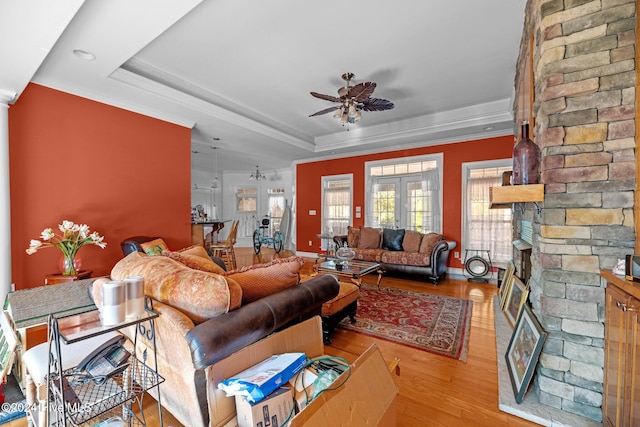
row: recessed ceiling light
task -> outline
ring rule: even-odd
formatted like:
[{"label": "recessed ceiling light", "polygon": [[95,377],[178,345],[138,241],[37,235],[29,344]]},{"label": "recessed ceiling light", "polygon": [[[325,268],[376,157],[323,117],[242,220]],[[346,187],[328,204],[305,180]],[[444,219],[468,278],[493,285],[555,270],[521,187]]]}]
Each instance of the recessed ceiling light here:
[{"label": "recessed ceiling light", "polygon": [[84,60],[89,60],[87,61],[95,60],[96,56],[92,53],[91,52],[79,49],[74,49],[73,52],[76,56]]}]

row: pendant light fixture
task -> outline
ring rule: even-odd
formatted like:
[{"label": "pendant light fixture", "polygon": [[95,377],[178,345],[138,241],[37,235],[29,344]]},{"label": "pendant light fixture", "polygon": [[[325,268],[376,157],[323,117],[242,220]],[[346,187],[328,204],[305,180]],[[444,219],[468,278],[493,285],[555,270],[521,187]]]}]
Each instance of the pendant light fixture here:
[{"label": "pendant light fixture", "polygon": [[211,188],[216,189],[217,189],[219,185],[218,172],[218,151],[219,147],[215,146],[211,148],[213,149],[215,154],[214,167],[215,167],[214,172],[215,174],[213,182]]},{"label": "pendant light fixture", "polygon": [[259,167],[260,166],[256,165],[256,171],[250,175],[249,179],[254,180],[258,180],[258,181],[267,179],[266,178],[266,176],[262,173],[259,171]]}]

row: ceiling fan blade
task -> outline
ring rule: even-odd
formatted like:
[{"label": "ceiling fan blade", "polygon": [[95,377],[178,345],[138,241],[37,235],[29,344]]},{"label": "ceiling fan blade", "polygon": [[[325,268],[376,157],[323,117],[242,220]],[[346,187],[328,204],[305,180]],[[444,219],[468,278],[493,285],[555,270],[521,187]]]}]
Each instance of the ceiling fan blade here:
[{"label": "ceiling fan blade", "polygon": [[314,92],[310,92],[311,95],[317,98],[330,101],[333,102],[342,102],[342,100],[336,97],[328,95],[326,95]]},{"label": "ceiling fan blade", "polygon": [[337,108],[334,106],[335,107],[330,107],[326,109],[319,111],[309,116],[310,117],[317,116],[325,114],[336,111]]},{"label": "ceiling fan blade", "polygon": [[394,108],[394,104],[388,100],[376,98],[370,98],[363,101],[362,109],[365,111],[380,111],[389,110]]},{"label": "ceiling fan blade", "polygon": [[376,87],[376,82],[363,82],[351,87],[347,95],[347,98],[354,98],[355,100],[363,102],[370,97],[373,93]]}]

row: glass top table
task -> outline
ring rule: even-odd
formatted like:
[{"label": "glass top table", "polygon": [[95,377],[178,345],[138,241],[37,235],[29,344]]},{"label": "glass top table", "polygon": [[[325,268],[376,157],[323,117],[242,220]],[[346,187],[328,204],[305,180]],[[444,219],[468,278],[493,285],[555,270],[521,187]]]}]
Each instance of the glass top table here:
[{"label": "glass top table", "polygon": [[345,263],[342,263],[336,259],[327,259],[327,260],[319,264],[314,265],[315,274],[331,274],[340,277],[349,277],[353,283],[360,287],[362,283],[362,277],[366,275],[374,272],[378,274],[377,287],[380,288],[380,283],[384,272],[379,263],[360,261],[354,261],[352,260]]}]

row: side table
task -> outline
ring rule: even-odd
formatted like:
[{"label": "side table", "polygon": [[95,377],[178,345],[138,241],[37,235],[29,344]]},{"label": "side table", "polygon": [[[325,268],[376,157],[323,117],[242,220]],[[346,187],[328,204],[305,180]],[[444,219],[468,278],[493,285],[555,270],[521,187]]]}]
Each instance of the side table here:
[{"label": "side table", "polygon": [[81,270],[75,275],[71,275],[67,276],[60,274],[50,274],[45,276],[44,283],[46,285],[51,285],[63,283],[85,279],[90,278],[93,271],[87,270]]},{"label": "side table", "polygon": [[[89,295],[89,287],[93,282],[92,278],[80,280],[64,282],[56,286],[42,286],[13,291],[7,294],[4,305],[4,309],[7,313],[14,329],[18,336],[18,346],[14,372],[20,386],[24,387],[23,381],[24,375],[21,359],[22,354],[31,347],[42,342],[40,335],[44,335],[44,339],[46,343],[48,315],[53,313],[58,315],[80,313],[96,307]],[[31,337],[30,343],[27,336]]]}]

